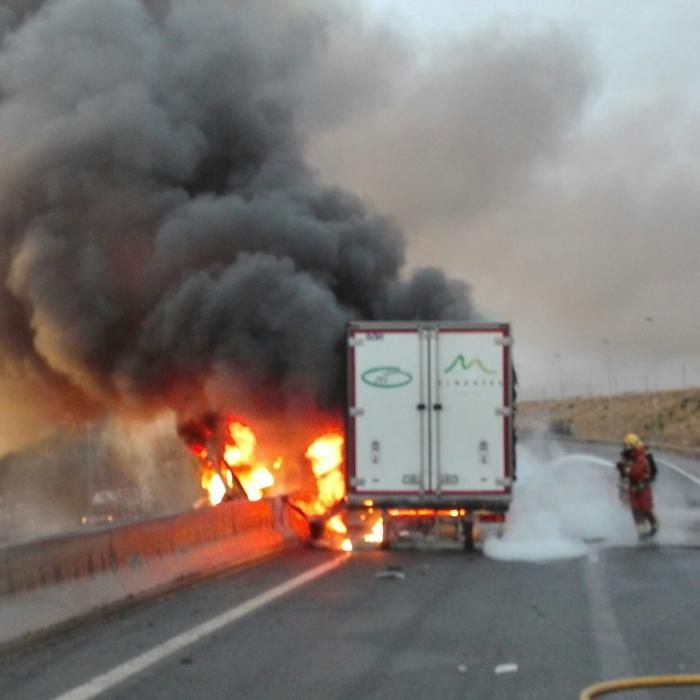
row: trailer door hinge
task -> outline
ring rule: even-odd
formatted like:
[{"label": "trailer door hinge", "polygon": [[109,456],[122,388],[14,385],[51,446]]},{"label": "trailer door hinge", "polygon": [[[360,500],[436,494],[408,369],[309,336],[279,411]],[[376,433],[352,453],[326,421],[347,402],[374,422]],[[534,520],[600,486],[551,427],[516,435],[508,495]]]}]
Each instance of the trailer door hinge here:
[{"label": "trailer door hinge", "polygon": [[364,415],[365,412],[363,408],[355,407],[350,407],[349,410],[349,414],[351,417],[355,417]]},{"label": "trailer door hinge", "polygon": [[349,480],[351,486],[364,486],[365,484],[365,479],[360,477],[351,477]]},{"label": "trailer door hinge", "polygon": [[497,407],[495,410],[495,415],[502,417],[510,417],[513,415],[513,411],[511,407]]},{"label": "trailer door hinge", "polygon": [[441,474],[439,480],[441,485],[455,485],[459,483],[459,478],[457,474]]},{"label": "trailer door hinge", "polygon": [[402,474],[402,484],[407,485],[420,484],[420,475],[416,474]]},{"label": "trailer door hinge", "polygon": [[348,346],[352,348],[353,347],[361,346],[364,345],[364,339],[351,335],[348,339]]},{"label": "trailer door hinge", "polygon": [[504,477],[502,478],[497,478],[495,481],[496,485],[501,486],[508,487],[512,485],[512,479],[509,477]]},{"label": "trailer door hinge", "polygon": [[494,343],[500,346],[509,347],[513,344],[513,340],[511,336],[498,336],[494,338]]}]

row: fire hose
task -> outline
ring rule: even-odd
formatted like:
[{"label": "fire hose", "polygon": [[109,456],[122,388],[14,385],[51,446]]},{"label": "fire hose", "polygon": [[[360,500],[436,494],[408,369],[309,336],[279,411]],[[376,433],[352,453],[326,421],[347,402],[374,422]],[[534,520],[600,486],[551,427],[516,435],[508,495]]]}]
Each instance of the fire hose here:
[{"label": "fire hose", "polygon": [[687,686],[695,685],[700,686],[700,674],[678,674],[676,675],[650,676],[618,679],[598,683],[583,690],[579,696],[579,700],[588,700],[612,693],[630,690],[660,687]]}]

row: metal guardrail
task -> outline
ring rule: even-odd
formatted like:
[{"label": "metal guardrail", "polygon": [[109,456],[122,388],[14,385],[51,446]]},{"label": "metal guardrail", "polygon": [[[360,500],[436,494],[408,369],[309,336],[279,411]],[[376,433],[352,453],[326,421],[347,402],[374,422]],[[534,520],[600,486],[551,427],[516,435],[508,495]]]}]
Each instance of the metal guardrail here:
[{"label": "metal guardrail", "polygon": [[[700,458],[700,447],[682,446],[653,442],[655,443],[644,443],[652,450],[669,452],[693,458]],[[560,442],[568,442],[589,444],[611,446],[617,446],[621,445],[621,440],[606,440],[594,439],[565,435],[559,435],[555,433],[549,433],[550,436]]]}]

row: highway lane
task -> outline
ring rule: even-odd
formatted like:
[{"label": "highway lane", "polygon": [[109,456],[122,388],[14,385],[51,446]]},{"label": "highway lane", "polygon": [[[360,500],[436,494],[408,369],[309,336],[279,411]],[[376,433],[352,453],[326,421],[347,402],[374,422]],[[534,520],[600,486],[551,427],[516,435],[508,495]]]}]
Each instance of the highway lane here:
[{"label": "highway lane", "polygon": [[[614,676],[699,671],[700,633],[694,615],[699,591],[700,551],[690,539],[682,545],[593,547],[587,557],[545,563],[501,562],[447,548],[356,552],[340,567],[113,685],[104,698],[322,698],[326,699],[385,698],[575,699],[582,686]],[[23,652],[4,655],[0,660],[0,698],[54,698],[204,622],[335,557],[334,553],[302,549],[288,552],[257,567],[227,574],[88,623]],[[700,495],[700,487],[670,470],[662,473],[659,484],[671,484],[691,501]],[[700,697],[700,693],[686,688],[675,695],[656,690],[652,697]],[[376,578],[389,567],[398,567],[404,579]],[[503,664],[517,664],[517,670],[500,673]]]}]

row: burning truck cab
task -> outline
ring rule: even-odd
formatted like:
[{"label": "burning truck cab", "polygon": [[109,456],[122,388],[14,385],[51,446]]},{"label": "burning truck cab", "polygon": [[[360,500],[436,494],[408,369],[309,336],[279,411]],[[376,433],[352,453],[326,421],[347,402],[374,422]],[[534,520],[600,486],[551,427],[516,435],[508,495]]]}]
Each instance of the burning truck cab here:
[{"label": "burning truck cab", "polygon": [[[312,439],[301,437],[302,448],[288,444],[278,446],[279,452],[270,458],[270,445],[258,446],[258,434],[248,422],[235,416],[210,412],[198,418],[182,423],[177,429],[199,462],[200,482],[204,495],[195,503],[195,507],[215,506],[224,501],[237,500],[256,501],[270,495],[284,495],[292,506],[308,520],[312,537],[318,538],[325,533],[335,542],[344,532],[341,520],[332,518],[344,501],[346,490],[343,457],[344,438],[336,420],[327,417],[317,426],[304,426],[303,435],[314,434]],[[338,544],[341,549],[344,536]]]},{"label": "burning truck cab", "polygon": [[463,543],[465,549],[472,549],[484,528],[504,522],[510,503],[515,471],[515,444],[514,423],[515,395],[510,326],[504,323],[400,322],[351,322],[348,331],[348,397],[346,439],[346,460],[348,521],[369,532],[369,541],[388,547],[391,542],[420,533],[429,536],[446,536]]}]

